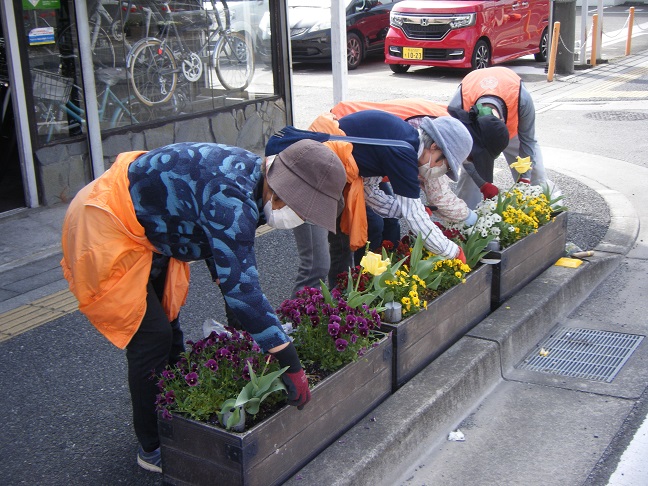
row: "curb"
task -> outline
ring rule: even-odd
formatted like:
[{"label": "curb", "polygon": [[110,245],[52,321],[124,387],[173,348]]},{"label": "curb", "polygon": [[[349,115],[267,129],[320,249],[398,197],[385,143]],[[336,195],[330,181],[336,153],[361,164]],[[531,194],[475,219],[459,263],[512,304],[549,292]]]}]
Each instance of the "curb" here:
[{"label": "curb", "polygon": [[596,249],[596,254],[577,269],[552,266],[531,282],[478,324],[447,351],[434,361],[293,476],[285,484],[295,486],[323,484],[356,486],[362,484],[394,484],[405,477],[409,468],[415,467],[421,451],[441,442],[526,355],[558,322],[579,306],[604,279],[617,268],[636,240],[639,232],[639,218],[631,203],[620,193],[586,180],[588,185],[601,194],[610,208],[611,220],[607,233]]}]

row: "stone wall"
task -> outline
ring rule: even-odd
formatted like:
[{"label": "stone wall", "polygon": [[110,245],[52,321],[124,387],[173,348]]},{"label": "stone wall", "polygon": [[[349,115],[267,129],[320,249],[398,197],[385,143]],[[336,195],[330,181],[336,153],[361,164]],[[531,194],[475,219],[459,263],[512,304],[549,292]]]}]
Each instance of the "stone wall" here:
[{"label": "stone wall", "polygon": [[[282,99],[260,101],[241,106],[234,107],[229,111],[206,114],[189,119],[171,122],[154,128],[132,131],[106,136],[103,141],[104,166],[108,169],[118,153],[134,150],[149,150],[172,143],[194,141],[219,143],[241,147],[262,156],[266,142],[271,135],[286,125],[287,121],[285,105]],[[35,167],[39,185],[40,203],[45,206],[69,202],[80,189],[92,180],[92,167],[87,142],[83,141],[63,143],[38,149],[35,154]]]}]

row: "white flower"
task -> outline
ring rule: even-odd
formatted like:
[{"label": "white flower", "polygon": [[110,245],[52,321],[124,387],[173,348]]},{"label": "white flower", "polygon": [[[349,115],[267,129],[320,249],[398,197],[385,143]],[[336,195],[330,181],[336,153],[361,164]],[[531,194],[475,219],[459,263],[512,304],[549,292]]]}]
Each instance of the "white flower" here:
[{"label": "white flower", "polygon": [[501,232],[500,228],[498,227],[493,227],[490,229],[490,233],[495,236],[499,236]]}]

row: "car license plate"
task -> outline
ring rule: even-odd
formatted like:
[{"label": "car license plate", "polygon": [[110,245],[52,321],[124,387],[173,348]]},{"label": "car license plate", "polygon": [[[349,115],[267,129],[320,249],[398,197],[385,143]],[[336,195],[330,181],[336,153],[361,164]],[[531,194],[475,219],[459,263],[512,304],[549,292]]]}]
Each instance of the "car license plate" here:
[{"label": "car license plate", "polygon": [[403,50],[403,59],[416,60],[422,60],[423,58],[423,49],[421,48],[416,48],[404,47]]}]

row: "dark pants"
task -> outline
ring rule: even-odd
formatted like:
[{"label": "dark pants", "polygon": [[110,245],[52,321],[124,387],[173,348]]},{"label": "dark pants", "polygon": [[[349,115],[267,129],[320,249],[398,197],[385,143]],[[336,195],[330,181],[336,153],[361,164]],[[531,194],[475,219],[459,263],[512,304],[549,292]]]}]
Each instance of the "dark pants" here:
[{"label": "dark pants", "polygon": [[353,264],[353,254],[350,248],[350,237],[340,230],[340,218],[339,216],[336,223],[337,229],[335,234],[328,232],[328,237],[330,257],[330,267],[328,275],[329,288],[335,287],[338,274],[347,272]]},{"label": "dark pants", "polygon": [[147,453],[159,447],[159,441],[157,425],[156,396],[158,394],[157,377],[165,368],[168,363],[175,364],[184,350],[183,334],[179,324],[179,319],[169,322],[161,304],[162,290],[165,274],[147,285],[147,309],[139,329],[126,347],[126,354],[128,365],[128,378],[133,410],[133,423],[136,435],[141,446]]},{"label": "dark pants", "polygon": [[[368,238],[370,252],[380,253],[378,250],[384,241],[390,241],[395,247],[399,244],[401,228],[398,218],[383,218],[376,213],[368,206],[366,208],[368,227]],[[359,265],[362,258],[366,252],[366,248],[364,247],[354,251],[354,261],[355,265]]]}]

